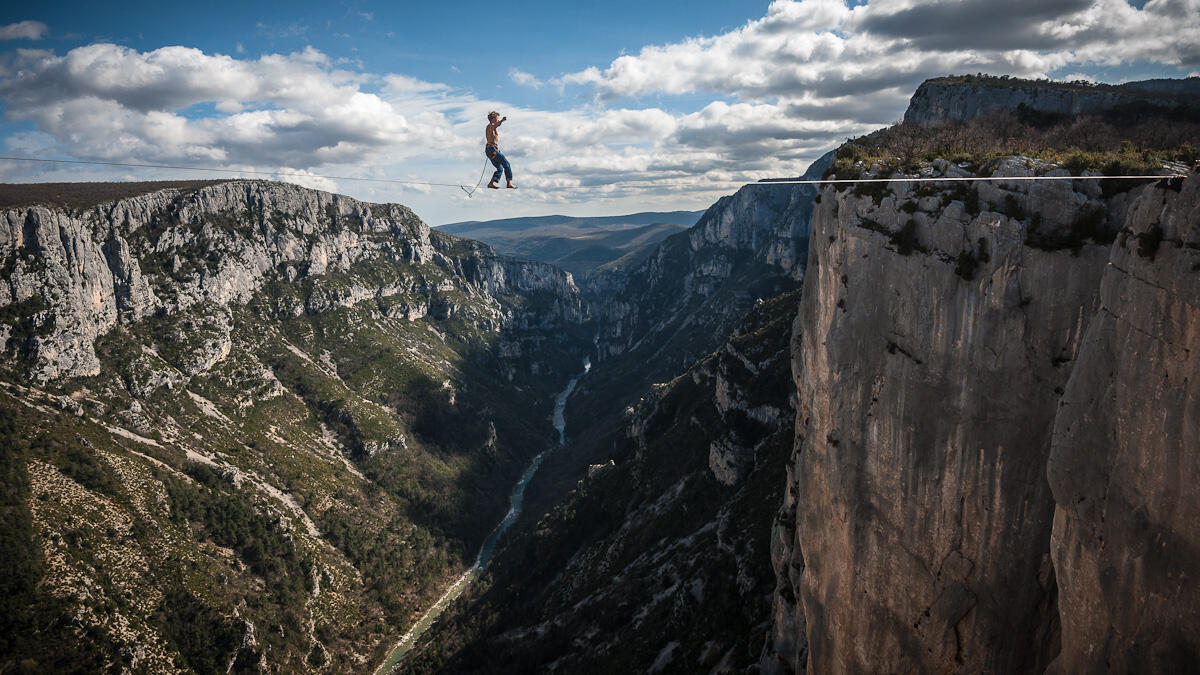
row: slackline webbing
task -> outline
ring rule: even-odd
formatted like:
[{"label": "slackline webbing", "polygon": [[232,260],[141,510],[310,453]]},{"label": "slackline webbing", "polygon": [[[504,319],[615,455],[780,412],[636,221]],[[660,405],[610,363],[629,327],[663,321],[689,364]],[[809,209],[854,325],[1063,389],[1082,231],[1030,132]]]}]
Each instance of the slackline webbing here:
[{"label": "slackline webbing", "polygon": [[[1105,175],[1077,176],[1001,176],[979,177],[911,177],[840,179],[763,179],[748,182],[734,181],[710,181],[686,183],[657,182],[647,183],[616,182],[599,185],[558,186],[541,189],[546,190],[574,190],[604,188],[615,185],[637,188],[676,187],[696,187],[726,185],[810,184],[817,185],[836,184],[910,182],[974,182],[999,181],[1123,180],[1157,180],[1167,178],[1183,178],[1184,174],[1170,174],[1109,176]],[[159,164],[55,159],[30,157],[0,156],[0,160],[138,168],[151,168],[296,178],[319,178],[335,180],[461,188],[470,198],[482,181],[483,174],[474,186],[464,184],[377,178],[281,172]]]}]

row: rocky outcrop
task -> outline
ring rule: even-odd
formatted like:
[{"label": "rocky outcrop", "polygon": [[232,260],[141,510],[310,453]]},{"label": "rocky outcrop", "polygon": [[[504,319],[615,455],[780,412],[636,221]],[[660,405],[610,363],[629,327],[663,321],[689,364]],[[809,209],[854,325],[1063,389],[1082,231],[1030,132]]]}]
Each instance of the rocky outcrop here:
[{"label": "rocky outcrop", "polygon": [[1057,673],[1100,672],[1180,672],[1192,668],[1200,651],[1200,588],[1192,581],[1200,576],[1200,385],[1200,178],[1194,175],[1173,189],[1145,189],[1129,213],[1128,230],[1113,247],[1100,287],[1100,305],[1085,334],[1055,419],[1048,474],[1056,507],[1051,545],[1062,619],[1062,649],[1051,671]]},{"label": "rocky outcrop", "polygon": [[[285,184],[234,180],[193,191],[165,190],[72,213],[40,207],[11,209],[0,215],[0,259],[6,272],[0,291],[0,306],[11,309],[3,346],[9,353],[23,356],[36,380],[98,374],[100,364],[93,347],[95,340],[116,325],[133,323],[153,313],[174,314],[199,305],[222,307],[245,303],[271,279],[283,278],[290,283],[300,279],[349,273],[353,268],[379,261],[415,266],[433,265],[455,274],[463,283],[452,286],[467,293],[498,298],[511,293],[546,293],[553,301],[535,313],[494,306],[491,328],[513,320],[522,325],[583,320],[583,307],[571,277],[549,265],[499,257],[487,246],[433,232],[403,205],[369,205],[349,198]],[[426,297],[423,307],[410,309],[407,314],[428,315],[431,301],[448,318],[447,303],[432,296],[453,289],[431,287],[416,273],[375,284],[360,279],[323,289],[293,307],[293,311],[322,311],[372,298],[410,293]]]},{"label": "rocky outcrop", "polygon": [[1150,81],[1143,83],[1128,83],[1120,87],[1108,85],[1094,86],[1082,84],[979,77],[932,79],[922,83],[914,94],[904,116],[905,122],[922,126],[929,126],[949,122],[966,122],[995,111],[1016,110],[1020,105],[1037,112],[1067,115],[1076,115],[1099,112],[1134,103],[1146,103],[1157,106],[1173,107],[1188,99],[1194,106],[1200,98],[1200,90],[1190,81]]},{"label": "rocky outcrop", "polygon": [[[753,302],[797,286],[803,275],[815,188],[807,185],[751,184],[711,206],[692,229],[668,238],[639,266],[630,272],[597,273],[584,285],[598,323],[597,348],[601,359],[637,351],[653,364],[666,355],[668,369],[678,372],[720,344],[720,338],[729,334]],[[805,177],[819,177],[832,158],[828,155],[812,165]]]},{"label": "rocky outcrop", "polygon": [[[605,412],[637,400],[653,382],[668,381],[720,346],[755,303],[798,288],[803,278],[815,186],[752,184],[715,203],[690,230],[668,237],[632,271],[596,273],[589,277],[582,288],[597,328],[595,336],[596,366],[568,403],[567,415],[589,421],[572,427],[586,442],[576,450],[589,462],[607,461],[609,438],[620,420]],[[812,164],[805,177],[819,177],[832,160],[832,153]],[[713,461],[718,465],[731,459],[718,443],[713,450]]]},{"label": "rocky outcrop", "polygon": [[629,273],[599,273],[585,286],[600,321],[597,346],[601,360],[648,347],[655,351],[672,341],[681,327],[701,320],[713,326],[709,343],[670,362],[676,371],[716,346],[711,337],[727,334],[756,297],[731,298],[728,292],[744,290],[731,278],[752,266],[766,277],[795,285],[802,277],[806,238],[813,191],[809,186],[748,186],[716,202],[692,229],[668,238],[636,269]]}]

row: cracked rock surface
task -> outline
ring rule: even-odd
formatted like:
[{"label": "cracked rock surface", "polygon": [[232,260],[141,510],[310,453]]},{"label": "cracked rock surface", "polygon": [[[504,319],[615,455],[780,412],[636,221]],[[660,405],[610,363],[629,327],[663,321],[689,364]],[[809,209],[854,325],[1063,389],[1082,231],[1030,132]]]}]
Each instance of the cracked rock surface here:
[{"label": "cracked rock surface", "polygon": [[[776,621],[762,664],[764,671],[895,672],[1042,672],[1053,660],[1063,673],[1153,663],[1170,671],[1196,650],[1198,598],[1184,580],[1195,576],[1200,499],[1194,488],[1200,471],[1196,351],[1200,344],[1200,233],[1196,221],[1200,177],[1190,177],[1179,190],[1151,185],[1106,199],[1087,181],[1036,184],[998,181],[972,192],[950,186],[823,191],[814,216],[808,275],[794,332],[793,368],[799,403],[794,454],[788,476],[788,502],[775,523]],[[997,177],[1050,173],[1055,168],[1021,157],[1000,162]],[[1092,235],[1072,238],[1084,221]]]},{"label": "cracked rock surface", "polygon": [[1056,418],[1048,473],[1056,505],[1051,549],[1058,581],[1062,623],[1062,650],[1052,672],[1134,671],[1173,672],[1192,666],[1200,647],[1200,590],[1194,580],[1200,576],[1200,399],[1200,207],[1200,176],[1191,176],[1176,190],[1146,189],[1131,209],[1128,234],[1115,244],[1100,287],[1100,309],[1086,332]]},{"label": "cracked rock surface", "polygon": [[[1002,215],[999,205],[981,198],[979,214],[970,214],[954,193],[930,209],[906,213],[905,204],[919,195],[895,191],[876,202],[872,196],[825,190],[814,219],[813,257],[797,323],[794,368],[800,403],[794,468],[797,484],[793,556],[800,556],[804,570],[797,593],[807,625],[809,664],[814,672],[867,672],[882,663],[897,671],[1027,671],[1050,658],[1046,638],[1055,628],[1053,614],[1039,610],[1053,601],[1048,542],[1054,505],[1044,475],[1056,402],[1095,304],[1108,246],[1087,243],[1077,252],[1039,250],[1026,245],[1029,217]],[[1024,185],[998,183],[996,189],[1028,203],[1031,212],[1042,208]],[[981,258],[970,279],[963,278],[956,262],[962,251]],[[906,249],[891,235],[911,218],[916,242]]]}]

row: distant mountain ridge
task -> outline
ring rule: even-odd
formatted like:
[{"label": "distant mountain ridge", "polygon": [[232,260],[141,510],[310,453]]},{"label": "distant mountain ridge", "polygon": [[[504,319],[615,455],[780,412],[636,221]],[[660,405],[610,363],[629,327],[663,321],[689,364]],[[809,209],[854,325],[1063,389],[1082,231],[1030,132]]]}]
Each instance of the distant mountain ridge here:
[{"label": "distant mountain ridge", "polygon": [[1099,112],[1132,105],[1172,108],[1200,109],[1200,77],[1138,81],[1117,85],[1051,81],[975,75],[937,78],[924,81],[914,94],[904,116],[903,121],[921,126],[929,126],[952,122],[966,122],[995,111],[1016,110],[1021,106],[1042,113],[1076,115]]},{"label": "distant mountain ridge", "polygon": [[640,226],[666,223],[692,225],[703,215],[704,211],[643,212],[614,216],[581,217],[560,215],[509,218],[484,221],[463,221],[436,226],[435,229],[451,234],[465,236],[482,229],[523,230],[538,227],[570,225],[585,228],[607,228],[615,226]]},{"label": "distant mountain ridge", "polygon": [[503,254],[553,264],[579,277],[588,276],[600,269],[630,269],[646,257],[660,241],[695,224],[704,212],[674,211],[670,212],[643,212],[619,216],[577,217],[561,215],[452,223],[438,227],[439,231],[466,237],[487,243]]}]

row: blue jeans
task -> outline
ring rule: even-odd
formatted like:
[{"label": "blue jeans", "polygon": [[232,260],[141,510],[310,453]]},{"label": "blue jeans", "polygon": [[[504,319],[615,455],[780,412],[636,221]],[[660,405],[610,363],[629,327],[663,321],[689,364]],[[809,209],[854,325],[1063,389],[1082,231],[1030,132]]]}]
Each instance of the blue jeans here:
[{"label": "blue jeans", "polygon": [[485,149],[485,153],[488,158],[496,169],[491,180],[493,183],[498,181],[503,173],[508,182],[512,182],[512,172],[510,164],[504,155],[499,151],[498,147],[489,144]]}]

